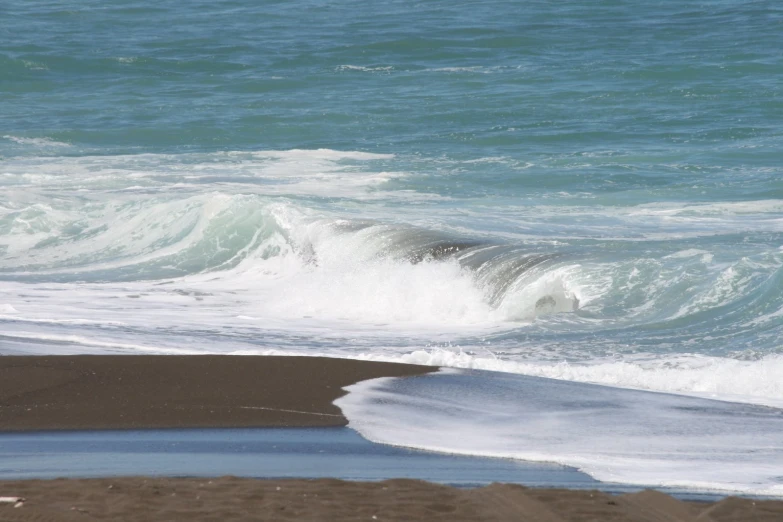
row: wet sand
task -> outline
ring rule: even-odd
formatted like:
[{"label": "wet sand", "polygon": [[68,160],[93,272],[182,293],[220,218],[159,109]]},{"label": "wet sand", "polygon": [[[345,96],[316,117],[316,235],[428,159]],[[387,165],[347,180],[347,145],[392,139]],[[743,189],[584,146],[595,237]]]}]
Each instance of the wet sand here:
[{"label": "wet sand", "polygon": [[459,521],[548,522],[583,521],[618,522],[725,522],[729,521],[770,522],[783,520],[783,502],[728,498],[712,504],[680,501],[658,492],[650,491],[614,496],[596,491],[530,489],[515,485],[494,484],[483,488],[461,489],[413,480],[391,480],[380,482],[348,482],[331,479],[309,480],[263,480],[226,477],[211,479],[188,479],[132,477],[76,480],[0,482],[0,495],[22,496],[26,500],[16,509],[12,504],[0,505],[0,521],[79,521],[102,520],[133,521],[303,521]]},{"label": "wet sand", "polygon": [[[392,520],[431,521],[621,521],[664,522],[783,521],[783,501],[764,501],[729,497],[714,503],[683,502],[655,490],[615,496],[596,491],[526,488],[515,485],[494,484],[485,488],[461,489],[414,480],[390,480],[382,482],[349,482],[333,479],[303,480],[294,479],[114,477],[95,479],[0,481],[0,497],[24,497],[24,502],[0,502],[0,521],[61,521],[91,520],[164,521],[281,520],[314,521]],[[434,370],[428,367],[332,359],[297,357],[178,356],[48,356],[32,357],[0,356],[0,431],[209,427],[343,426],[347,422],[331,401],[344,394],[341,387],[362,380],[383,376],[411,376]]]},{"label": "wet sand", "polygon": [[434,367],[315,357],[235,356],[167,356],[84,355],[80,356],[0,356],[0,431],[223,427],[344,426],[348,422],[332,402],[345,393],[342,387],[364,380],[385,376],[408,376],[434,371]]}]

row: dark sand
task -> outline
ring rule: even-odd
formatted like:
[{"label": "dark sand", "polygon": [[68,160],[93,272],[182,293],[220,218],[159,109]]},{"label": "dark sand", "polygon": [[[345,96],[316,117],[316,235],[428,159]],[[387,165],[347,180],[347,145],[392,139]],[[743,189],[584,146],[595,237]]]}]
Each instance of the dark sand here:
[{"label": "dark sand", "polygon": [[118,429],[200,427],[245,427],[343,426],[348,423],[332,401],[345,394],[342,387],[364,380],[385,376],[409,376],[434,371],[433,367],[313,357],[191,356],[124,356],[85,355],[79,356],[0,356],[0,431],[87,429]]},{"label": "dark sand", "polygon": [[[783,502],[728,498],[711,504],[680,501],[656,491],[613,496],[602,492],[556,489],[528,489],[520,486],[496,484],[479,489],[459,489],[420,481],[348,482],[333,479],[287,480],[117,477],[98,479],[0,481],[0,497],[25,497],[23,504],[0,503],[0,522],[23,521],[234,521],[251,520],[342,521],[522,521],[553,522],[572,521],[707,522],[712,521],[783,522]],[[163,356],[0,356],[0,431],[131,428],[200,427],[342,426],[347,422],[331,401],[343,394],[342,386],[374,377],[415,375],[434,370],[429,367],[303,357]]]},{"label": "dark sand", "polygon": [[393,480],[372,483],[348,482],[331,479],[309,480],[263,480],[228,477],[205,479],[131,478],[0,482],[0,495],[24,496],[26,500],[21,507],[0,506],[0,521],[79,521],[102,520],[127,521],[261,521],[450,521],[557,522],[570,521],[621,522],[723,522],[727,521],[770,522],[783,520],[783,501],[758,501],[730,498],[711,504],[680,501],[658,492],[651,491],[615,496],[595,491],[530,489],[515,485],[494,484],[484,488],[462,489],[412,480]]}]

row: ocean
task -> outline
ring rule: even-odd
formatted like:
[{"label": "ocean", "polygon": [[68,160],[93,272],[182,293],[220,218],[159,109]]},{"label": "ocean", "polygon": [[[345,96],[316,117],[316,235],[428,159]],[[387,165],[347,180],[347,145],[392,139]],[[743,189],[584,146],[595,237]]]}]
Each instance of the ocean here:
[{"label": "ocean", "polygon": [[783,6],[771,0],[707,0],[700,2],[607,0],[444,2],[202,1],[5,0],[0,6],[0,354],[146,353],[161,354],[316,355],[429,364],[453,368],[427,377],[360,384],[343,402],[352,426],[372,440],[439,451],[564,463],[611,482],[783,495],[783,33]]}]

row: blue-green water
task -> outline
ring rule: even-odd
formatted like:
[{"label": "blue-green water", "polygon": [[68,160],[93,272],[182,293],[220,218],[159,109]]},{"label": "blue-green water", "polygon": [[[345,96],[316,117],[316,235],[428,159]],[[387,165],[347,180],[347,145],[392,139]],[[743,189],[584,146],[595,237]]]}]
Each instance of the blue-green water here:
[{"label": "blue-green water", "polygon": [[479,368],[769,405],[783,404],[783,7],[772,1],[642,2],[638,1],[484,2],[477,5],[440,2],[92,2],[8,0],[0,5],[0,353],[293,353],[396,360]]}]

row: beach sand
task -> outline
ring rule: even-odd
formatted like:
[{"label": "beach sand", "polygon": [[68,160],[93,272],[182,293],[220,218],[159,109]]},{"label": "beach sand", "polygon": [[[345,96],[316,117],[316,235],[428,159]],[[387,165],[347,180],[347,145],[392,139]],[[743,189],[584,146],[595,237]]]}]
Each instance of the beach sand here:
[{"label": "beach sand", "polygon": [[348,422],[332,402],[345,393],[342,387],[364,380],[385,376],[409,376],[434,371],[433,367],[316,357],[186,356],[138,356],[85,355],[81,356],[0,356],[0,431],[84,429],[116,429],[206,427],[304,427],[344,426]]},{"label": "beach sand", "polygon": [[[463,489],[413,480],[390,480],[382,482],[349,482],[332,479],[306,480],[280,480],[227,477],[213,478],[114,477],[95,479],[0,481],[0,497],[25,497],[24,503],[0,503],[0,521],[121,520],[135,521],[280,520],[316,521],[389,520],[512,521],[641,521],[645,522],[716,521],[783,521],[783,501],[726,498],[716,503],[683,502],[655,490],[616,496],[596,491],[526,488],[515,485],[494,484],[485,488]],[[378,376],[410,376],[434,370],[430,367],[305,357],[166,356],[52,356],[28,357],[0,356],[0,431],[189,427],[342,426],[347,422],[331,402],[343,393],[342,386]]]},{"label": "beach sand", "polygon": [[552,522],[575,521],[618,522],[622,521],[655,522],[716,521],[770,522],[783,520],[783,502],[728,498],[712,504],[681,501],[655,491],[650,491],[614,496],[597,491],[585,491],[525,488],[517,485],[495,484],[483,488],[461,489],[413,480],[391,480],[380,482],[350,482],[331,479],[309,480],[266,480],[226,477],[211,479],[125,477],[100,479],[0,482],[0,494],[26,497],[22,507],[0,506],[0,521],[84,521],[97,520],[138,521],[245,521],[258,520],[281,521],[477,521]]}]

